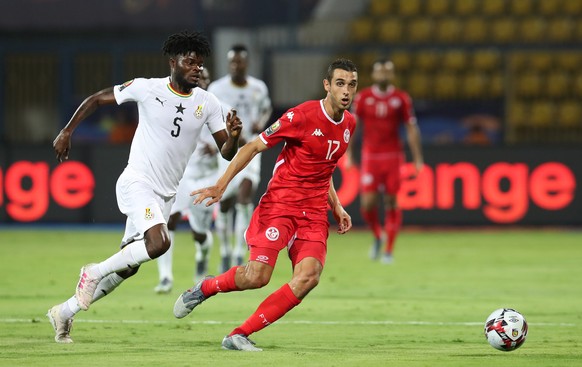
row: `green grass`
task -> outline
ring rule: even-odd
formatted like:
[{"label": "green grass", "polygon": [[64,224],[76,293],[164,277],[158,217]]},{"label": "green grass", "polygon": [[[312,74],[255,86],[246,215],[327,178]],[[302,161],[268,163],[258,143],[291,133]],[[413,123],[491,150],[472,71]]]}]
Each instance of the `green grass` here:
[{"label": "green grass", "polygon": [[[290,262],[282,251],[271,284],[260,290],[217,295],[185,319],[177,320],[172,315],[173,304],[179,293],[190,286],[194,267],[194,249],[189,235],[184,231],[178,233],[174,264],[175,288],[171,295],[155,295],[152,288],[157,284],[157,269],[154,263],[145,264],[137,275],[90,309],[77,315],[72,334],[74,345],[54,344],[52,328],[44,315],[49,307],[72,296],[81,264],[105,259],[117,249],[122,231],[0,230],[0,366],[278,366],[512,366],[582,366],[582,296],[580,284],[582,277],[582,231],[405,231],[399,239],[394,265],[387,266],[372,262],[367,257],[370,234],[354,231],[344,236],[330,235],[328,261],[319,286],[296,308],[275,324],[252,336],[264,353],[243,353],[220,350],[222,337],[252,313],[261,300],[290,278]],[[482,334],[483,323],[490,312],[499,307],[513,307],[524,314],[530,325],[528,339],[522,348],[510,353],[497,351],[488,345]],[[217,269],[217,248],[212,253],[211,269]]]}]

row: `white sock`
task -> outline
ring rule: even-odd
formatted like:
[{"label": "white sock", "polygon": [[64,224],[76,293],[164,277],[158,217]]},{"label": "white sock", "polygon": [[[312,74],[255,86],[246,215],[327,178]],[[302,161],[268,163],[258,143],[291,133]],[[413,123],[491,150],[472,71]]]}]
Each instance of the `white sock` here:
[{"label": "white sock", "polygon": [[[93,303],[104,297],[109,294],[118,286],[125,280],[116,273],[112,273],[102,279],[99,283],[93,296],[92,304]],[[73,294],[73,296],[63,303],[63,307],[61,309],[61,317],[65,319],[69,319],[81,311],[76,298]]]},{"label": "white sock", "polygon": [[232,231],[232,210],[230,210],[226,213],[219,211],[216,221],[216,230],[220,244],[220,252],[222,257],[229,256],[232,251],[230,240]]},{"label": "white sock", "polygon": [[115,254],[102,262],[93,267],[90,268],[90,271],[96,271],[99,273],[94,275],[99,275],[102,277],[112,273],[136,267],[143,263],[151,260],[147,252],[144,240],[140,240],[131,243]]},{"label": "white sock", "polygon": [[235,204],[236,211],[235,234],[235,242],[233,254],[234,258],[243,257],[244,254],[246,254],[246,242],[244,238],[244,234],[249,225],[254,207],[253,203],[245,204],[240,204]]},{"label": "white sock", "polygon": [[108,295],[124,281],[125,279],[120,276],[116,273],[112,273],[102,279],[98,285],[93,296],[91,304]]},{"label": "white sock", "polygon": [[159,280],[168,279],[173,282],[173,269],[172,265],[173,261],[173,252],[175,240],[175,231],[169,231],[171,243],[169,249],[163,254],[157,258],[157,263],[159,275]]},{"label": "white sock", "polygon": [[202,243],[195,241],[196,249],[196,261],[198,262],[203,260],[207,261],[209,252],[212,247],[213,243],[213,236],[211,231],[207,231],[206,234],[206,240]]},{"label": "white sock", "polygon": [[206,231],[206,239],[202,244],[195,240],[196,252],[195,258],[196,264],[194,278],[193,278],[195,283],[203,277],[207,275],[210,251],[212,247],[213,243],[213,236],[211,231]]},{"label": "white sock", "polygon": [[60,313],[61,318],[65,319],[69,319],[71,318],[81,310],[78,304],[75,296],[73,294],[73,296],[63,303],[61,308]]}]

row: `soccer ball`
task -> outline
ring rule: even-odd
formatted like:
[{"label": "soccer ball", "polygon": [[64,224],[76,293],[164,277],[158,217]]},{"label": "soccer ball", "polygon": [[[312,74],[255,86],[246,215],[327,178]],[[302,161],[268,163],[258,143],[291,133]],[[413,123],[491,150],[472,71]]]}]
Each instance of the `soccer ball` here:
[{"label": "soccer ball", "polygon": [[492,347],[502,351],[512,351],[518,348],[525,342],[528,331],[528,325],[525,318],[516,310],[508,308],[501,308],[492,312],[486,320],[484,328],[484,333],[487,340]]}]

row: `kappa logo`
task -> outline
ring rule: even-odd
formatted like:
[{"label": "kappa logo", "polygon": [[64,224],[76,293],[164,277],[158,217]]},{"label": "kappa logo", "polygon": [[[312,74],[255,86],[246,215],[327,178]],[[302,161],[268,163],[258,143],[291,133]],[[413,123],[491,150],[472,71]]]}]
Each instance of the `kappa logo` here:
[{"label": "kappa logo", "polygon": [[275,227],[270,227],[265,231],[265,235],[268,240],[272,241],[276,241],[279,237],[279,232],[277,228]]},{"label": "kappa logo", "polygon": [[315,129],[313,133],[312,132],[312,136],[324,136],[324,135],[321,131],[320,129]]},{"label": "kappa logo", "polygon": [[286,116],[289,120],[289,122],[292,122],[292,120],[294,116],[294,112],[290,111],[292,112],[288,112],[286,115]]}]

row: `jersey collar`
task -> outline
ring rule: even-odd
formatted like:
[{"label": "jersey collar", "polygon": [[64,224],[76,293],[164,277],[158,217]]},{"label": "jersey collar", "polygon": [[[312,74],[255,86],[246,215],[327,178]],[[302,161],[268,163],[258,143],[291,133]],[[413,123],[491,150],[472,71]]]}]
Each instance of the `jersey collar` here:
[{"label": "jersey collar", "polygon": [[320,101],[320,106],[323,113],[326,118],[331,122],[336,125],[338,125],[342,123],[345,117],[345,113],[341,115],[343,116],[342,117],[340,121],[336,121],[331,117],[328,115],[325,109],[324,105],[324,101],[322,98]]},{"label": "jersey collar", "polygon": [[186,94],[181,93],[177,91],[172,87],[170,83],[169,84],[168,82],[167,87],[170,91],[171,92],[176,95],[180,97],[185,98],[189,97],[193,94],[193,90],[190,91],[190,93]]}]

